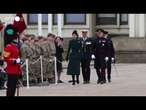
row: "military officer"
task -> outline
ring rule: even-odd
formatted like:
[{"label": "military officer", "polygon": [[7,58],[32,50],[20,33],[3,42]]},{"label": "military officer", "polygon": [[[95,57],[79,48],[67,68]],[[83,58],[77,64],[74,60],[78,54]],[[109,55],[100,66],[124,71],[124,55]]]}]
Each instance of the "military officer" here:
[{"label": "military officer", "polygon": [[108,41],[109,52],[108,56],[107,67],[107,76],[108,82],[111,82],[111,63],[115,63],[115,51],[113,43],[110,37],[109,36],[107,31],[104,31],[104,36]]},{"label": "military officer", "polygon": [[82,44],[82,50],[81,65],[82,69],[83,81],[84,84],[90,83],[90,66],[92,51],[92,42],[91,38],[88,38],[87,33],[88,31],[87,30],[83,30],[82,33],[82,40],[81,38]]},{"label": "military officer", "polygon": [[106,64],[108,60],[108,41],[105,37],[104,39],[104,33],[103,35],[104,30],[100,29],[97,29],[96,32],[96,39],[94,41],[94,47],[93,45],[95,58],[94,66],[96,70],[98,77],[98,81],[96,82],[102,84],[106,83],[105,74]]}]

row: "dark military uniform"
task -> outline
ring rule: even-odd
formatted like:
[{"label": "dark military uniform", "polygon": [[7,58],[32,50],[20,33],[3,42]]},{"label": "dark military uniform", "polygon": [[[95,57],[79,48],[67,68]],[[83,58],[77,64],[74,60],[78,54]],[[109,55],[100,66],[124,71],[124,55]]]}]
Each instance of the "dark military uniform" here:
[{"label": "dark military uniform", "polygon": [[93,44],[91,38],[84,38],[86,39],[82,38],[82,53],[81,64],[83,77],[84,83],[89,83],[90,79],[90,66],[92,51],[92,46]]},{"label": "dark military uniform", "polygon": [[94,50],[95,59],[94,66],[95,67],[98,77],[98,82],[96,83],[101,83],[102,84],[106,82],[105,75],[106,64],[105,57],[109,56],[108,53],[108,43],[106,38],[101,38],[97,37],[94,41],[94,48],[93,46]]},{"label": "dark military uniform", "polygon": [[108,48],[109,48],[108,52],[109,52],[108,56],[109,60],[107,62],[107,78],[110,83],[111,81],[111,68],[112,58],[116,59],[115,58],[115,52],[112,40],[108,37],[107,38]]}]

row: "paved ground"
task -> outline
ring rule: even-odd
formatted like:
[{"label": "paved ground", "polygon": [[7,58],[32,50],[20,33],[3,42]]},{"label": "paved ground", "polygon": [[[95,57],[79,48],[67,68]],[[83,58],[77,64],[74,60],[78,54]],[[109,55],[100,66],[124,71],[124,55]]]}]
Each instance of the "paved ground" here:
[{"label": "paved ground", "polygon": [[[146,96],[146,64],[116,64],[116,67],[118,71],[118,74],[116,71],[114,67],[113,66],[112,73],[112,81],[111,83],[107,83],[103,85],[98,84],[97,86],[96,82],[97,78],[96,76],[95,69],[94,70],[92,66],[91,79],[91,83],[86,85],[82,83],[82,75],[80,75],[80,84],[74,86],[67,82],[71,79],[71,76],[67,76],[66,73],[66,69],[64,70],[62,76],[62,80],[66,83],[56,85],[54,84],[50,84],[49,86],[35,87],[31,87],[28,89],[25,87],[20,89],[20,96]],[[0,90],[0,96],[5,96],[5,90]]]}]

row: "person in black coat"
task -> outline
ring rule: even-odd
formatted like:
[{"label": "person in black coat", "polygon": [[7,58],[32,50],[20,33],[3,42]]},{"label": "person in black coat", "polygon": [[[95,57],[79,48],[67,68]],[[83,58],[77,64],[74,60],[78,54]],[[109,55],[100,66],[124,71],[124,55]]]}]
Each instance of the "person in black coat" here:
[{"label": "person in black coat", "polygon": [[73,38],[73,39],[69,41],[69,44],[66,58],[67,62],[69,60],[68,66],[67,69],[67,73],[68,75],[72,75],[72,81],[73,81],[72,85],[75,85],[75,75],[76,77],[77,84],[79,84],[80,67],[81,58],[81,54],[82,48],[81,49],[82,43],[81,45],[81,40],[78,35],[77,31],[75,29],[75,32],[74,30],[72,34]]},{"label": "person in black coat", "polygon": [[108,45],[109,49],[108,53],[109,51],[108,58],[109,60],[107,62],[107,76],[108,82],[111,82],[111,64],[114,63],[115,63],[115,51],[112,40],[111,39],[109,36],[107,31],[104,31],[104,36],[108,41]]},{"label": "person in black coat", "polygon": [[55,42],[56,50],[56,54],[55,54],[57,61],[57,71],[58,75],[57,73],[58,77],[58,83],[62,83],[64,82],[60,80],[62,70],[62,66],[63,56],[62,55],[64,51],[63,46],[63,38],[59,37],[56,37]]},{"label": "person in black coat", "polygon": [[100,84],[98,83],[102,84],[106,83],[105,73],[106,65],[106,64],[108,60],[108,55],[109,57],[108,52],[108,48],[109,50],[108,45],[108,41],[105,37],[104,39],[104,30],[100,29],[99,28],[96,32],[96,39],[94,40],[94,44],[93,48],[95,57],[94,63],[94,67],[95,67],[98,78],[97,84]]},{"label": "person in black coat", "polygon": [[87,33],[88,31],[87,30],[83,30],[82,33],[82,40],[81,38],[82,42],[82,50],[81,65],[82,69],[83,81],[84,84],[90,83],[90,66],[92,51],[92,42],[91,38],[87,37]]}]

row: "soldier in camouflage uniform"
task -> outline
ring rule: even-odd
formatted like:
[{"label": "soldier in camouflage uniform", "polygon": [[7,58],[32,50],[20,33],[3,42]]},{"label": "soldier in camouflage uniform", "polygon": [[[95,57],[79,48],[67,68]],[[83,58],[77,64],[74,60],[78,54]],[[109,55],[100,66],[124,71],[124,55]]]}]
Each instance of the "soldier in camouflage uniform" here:
[{"label": "soldier in camouflage uniform", "polygon": [[34,43],[35,57],[35,59],[37,62],[34,64],[35,68],[35,77],[37,78],[37,82],[40,83],[41,79],[41,64],[40,60],[38,61],[36,60],[38,60],[43,53],[42,49],[40,45],[39,40],[38,38],[35,38]]},{"label": "soldier in camouflage uniform", "polygon": [[[31,48],[30,47],[29,37],[25,37],[24,39],[23,37],[23,42],[21,48],[20,47],[21,54],[21,58],[24,62],[26,58],[27,59],[29,60],[29,65],[28,63],[29,67],[32,65],[30,65],[31,57],[33,54],[33,52]],[[30,67],[29,69],[29,79],[32,80],[33,79],[33,75],[32,72]],[[22,67],[22,71],[24,75],[25,76],[26,76],[26,70],[26,66],[24,66]],[[26,77],[25,78],[24,76],[24,80],[26,80]]]},{"label": "soldier in camouflage uniform", "polygon": [[47,66],[46,55],[47,53],[46,48],[44,44],[44,42],[45,42],[43,37],[39,37],[39,46],[42,52],[41,53],[42,58],[43,60],[42,59],[43,67],[43,74],[44,80],[48,79],[46,77],[46,70]]},{"label": "soldier in camouflage uniform", "polygon": [[54,35],[50,33],[49,33],[47,37],[48,43],[49,48],[50,46],[50,56],[51,54],[50,58],[50,62],[48,66],[50,71],[50,76],[49,81],[50,83],[54,83],[55,81],[54,67],[54,59],[56,51],[55,42],[55,35]]},{"label": "soldier in camouflage uniform", "polygon": [[[32,51],[32,54],[29,61],[30,65],[29,66],[29,70],[32,77],[32,81],[35,83],[37,83],[37,78],[36,75],[37,77],[36,70],[36,64],[37,66],[36,62],[37,58],[36,59],[37,54],[35,49],[34,40],[34,36],[30,36],[29,41],[30,50]],[[39,62],[38,60],[37,62]],[[35,63],[34,64],[34,62],[35,62]]]},{"label": "soldier in camouflage uniform", "polygon": [[49,80],[51,78],[52,78],[51,72],[49,68],[50,63],[50,59],[51,53],[50,52],[50,48],[48,44],[48,42],[46,38],[43,38],[42,47],[41,45],[43,52],[43,56],[42,54],[43,60],[43,67],[44,79]]}]

